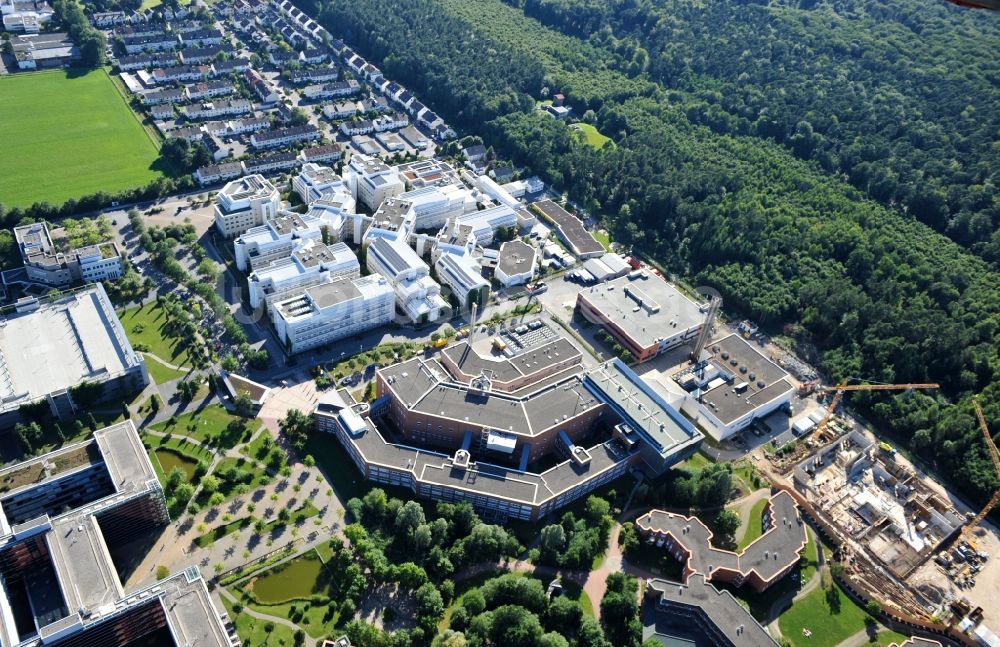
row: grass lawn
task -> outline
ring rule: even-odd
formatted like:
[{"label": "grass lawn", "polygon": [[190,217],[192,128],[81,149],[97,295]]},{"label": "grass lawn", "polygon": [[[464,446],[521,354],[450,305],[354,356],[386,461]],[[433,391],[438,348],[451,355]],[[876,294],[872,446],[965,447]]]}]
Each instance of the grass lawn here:
[{"label": "grass lawn", "polygon": [[[186,349],[178,343],[182,340],[166,334],[163,329],[166,322],[166,315],[162,307],[154,302],[140,307],[135,307],[119,313],[119,317],[131,344],[148,350],[142,352],[152,353],[163,360],[176,366],[189,367],[189,362]],[[151,360],[146,364],[150,364],[156,360]]]},{"label": "grass lawn", "polygon": [[611,141],[611,139],[600,133],[593,125],[585,123],[574,123],[570,127],[582,133],[587,144],[595,149],[600,149]]},{"label": "grass lawn", "polygon": [[699,451],[678,466],[693,471],[700,471],[714,462],[704,454]]},{"label": "grass lawn", "polygon": [[737,552],[741,551],[763,534],[762,521],[762,514],[764,509],[768,502],[767,499],[760,499],[751,509],[749,515],[746,531],[743,537],[737,544]]},{"label": "grass lawn", "polygon": [[253,516],[248,516],[236,520],[216,527],[195,539],[195,543],[202,548],[210,546],[217,541],[230,534],[235,533],[251,525],[254,521]]},{"label": "grass lawn", "polygon": [[222,405],[212,404],[199,410],[195,409],[175,417],[173,425],[169,420],[152,425],[151,429],[164,433],[170,433],[185,436],[209,444],[217,444],[222,447],[231,448],[244,441],[260,426],[260,422],[255,419],[247,420],[247,431],[238,438],[231,438],[227,428],[231,422],[241,420],[237,416],[231,415]]},{"label": "grass lawn", "polygon": [[161,175],[157,165],[159,152],[136,116],[119,93],[105,71],[58,71],[9,75],[0,78],[0,121],[4,126],[4,142],[0,150],[0,195],[8,207],[25,207],[43,200],[58,205],[70,198],[76,198],[102,191],[110,193],[144,185]]},{"label": "grass lawn", "polygon": [[[851,600],[827,575],[824,579],[823,586],[818,587],[804,598],[795,603],[779,617],[779,625],[783,636],[790,641],[793,647],[833,647],[854,634],[865,629],[865,621],[871,618],[865,611]],[[804,636],[803,630],[811,631],[811,636]]]},{"label": "grass lawn", "polygon": [[163,384],[167,382],[185,377],[187,372],[174,369],[169,367],[158,361],[157,356],[146,354],[145,356],[147,369],[152,380],[158,384]]},{"label": "grass lawn", "polygon": [[235,624],[237,632],[243,644],[251,647],[276,645],[282,647],[294,645],[293,630],[283,625],[274,622],[270,632],[264,626],[270,624],[265,620],[260,620],[243,613],[236,614],[232,605],[227,598],[220,596],[228,614]]},{"label": "grass lawn", "polygon": [[610,251],[611,247],[610,245],[611,243],[610,235],[604,230],[595,230],[591,232],[593,236],[606,250]]},{"label": "grass lawn", "polygon": [[[321,469],[328,479],[341,500],[345,502],[351,498],[364,496],[370,488],[366,483],[363,476],[341,446],[339,442],[333,434],[311,434],[306,444],[306,453],[312,455]],[[388,493],[392,492],[391,488],[378,485]]]}]

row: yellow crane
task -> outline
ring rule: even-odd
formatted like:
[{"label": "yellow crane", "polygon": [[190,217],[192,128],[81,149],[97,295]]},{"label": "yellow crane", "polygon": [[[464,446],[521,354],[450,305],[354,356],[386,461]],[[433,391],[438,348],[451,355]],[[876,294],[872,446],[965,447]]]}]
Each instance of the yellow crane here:
[{"label": "yellow crane", "polygon": [[[974,397],[972,401],[975,410],[979,425],[985,439],[988,451],[999,479],[1000,477],[1000,453],[993,441],[981,408],[977,400]],[[980,512],[965,526],[960,537],[960,541],[963,540],[970,543],[972,533],[978,525],[992,510],[996,506],[1000,503],[1000,488],[993,495],[990,500]]]},{"label": "yellow crane", "polygon": [[825,416],[816,427],[815,436],[821,440],[823,433],[845,393],[849,391],[872,391],[926,389],[937,389],[940,385],[935,383],[887,384],[848,384],[854,378],[847,378],[838,385],[826,387],[816,387],[814,391],[823,392],[835,392]]}]

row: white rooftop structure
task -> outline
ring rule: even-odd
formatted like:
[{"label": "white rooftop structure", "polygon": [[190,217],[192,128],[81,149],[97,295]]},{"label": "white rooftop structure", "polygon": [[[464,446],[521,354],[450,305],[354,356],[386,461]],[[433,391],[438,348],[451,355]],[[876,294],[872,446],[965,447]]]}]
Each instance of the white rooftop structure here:
[{"label": "white rooftop structure", "polygon": [[342,177],[331,168],[313,163],[307,163],[302,166],[301,172],[292,179],[292,188],[307,205],[329,193],[343,194],[349,197],[350,191]]},{"label": "white rooftop structure", "polygon": [[462,185],[450,184],[445,184],[441,186],[430,185],[403,193],[398,197],[410,203],[415,215],[414,228],[419,231],[424,230],[439,230],[449,218],[456,217],[476,209],[476,204],[470,191]]},{"label": "white rooftop structure", "polygon": [[474,299],[482,306],[488,298],[489,284],[482,276],[480,264],[468,255],[456,255],[445,253],[440,255],[435,264],[439,279],[445,284],[449,286],[463,307],[470,306],[470,293],[475,293]]},{"label": "white rooftop structure", "polygon": [[342,278],[360,278],[360,265],[356,255],[344,242],[338,242],[328,246],[318,241],[309,241],[286,257],[254,271],[248,278],[249,298],[251,307],[256,308],[266,303],[270,304],[302,293],[305,289]]},{"label": "white rooftop structure", "polygon": [[272,261],[287,257],[295,248],[308,240],[316,240],[321,239],[323,220],[311,215],[303,215],[290,211],[280,211],[276,216],[268,220],[262,225],[249,229],[234,241],[234,254],[237,267],[242,271],[267,265]]},{"label": "white rooftop structure", "polygon": [[214,210],[215,224],[223,236],[231,238],[243,233],[253,227],[261,225],[277,213],[280,203],[280,193],[263,175],[253,174],[231,181],[222,188],[216,196],[216,204]]},{"label": "white rooftop structure", "polygon": [[377,238],[369,244],[366,257],[368,269],[386,278],[394,288],[397,304],[407,315],[412,322],[435,321],[448,306],[440,295],[440,287],[429,275],[429,267],[406,243],[397,239]]},{"label": "white rooftop structure", "polygon": [[133,350],[102,285],[97,285],[48,303],[31,298],[20,301],[16,313],[0,318],[0,412],[11,411],[23,405],[71,388],[85,381],[104,382],[124,377],[134,380],[136,386],[146,385],[148,379],[143,361]]},{"label": "white rooftop structure", "polygon": [[461,215],[454,220],[454,227],[470,226],[479,245],[489,245],[493,240],[495,232],[502,227],[517,227],[517,217],[513,208],[506,205],[501,205],[479,211],[475,211]]},{"label": "white rooftop structure", "polygon": [[396,169],[390,167],[378,159],[361,154],[353,154],[344,172],[344,180],[355,200],[373,210],[377,209],[386,198],[396,196],[405,191],[405,186]]},{"label": "white rooftop structure", "polygon": [[521,206],[519,201],[505,189],[499,185],[491,178],[486,175],[478,176],[477,182],[480,189],[484,193],[499,204],[512,208],[517,208]]}]

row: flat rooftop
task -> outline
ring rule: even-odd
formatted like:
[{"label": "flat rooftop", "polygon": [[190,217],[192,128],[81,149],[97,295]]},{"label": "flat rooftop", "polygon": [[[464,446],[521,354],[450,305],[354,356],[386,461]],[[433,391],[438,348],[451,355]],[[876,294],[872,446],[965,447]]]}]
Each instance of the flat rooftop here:
[{"label": "flat rooftop", "polygon": [[705,317],[700,305],[690,299],[672,285],[647,270],[636,274],[624,276],[601,285],[595,285],[580,291],[579,296],[588,306],[600,313],[603,318],[621,330],[641,348],[653,347],[661,339],[673,336],[701,325]]},{"label": "flat rooftop", "polygon": [[37,310],[6,315],[0,322],[0,409],[11,409],[86,381],[102,381],[119,375],[139,365],[140,360],[134,352],[102,287],[98,285],[49,303],[42,303]]},{"label": "flat rooftop", "polygon": [[[658,640],[657,635],[671,636],[670,626],[674,624],[667,614],[661,615],[663,608],[678,605],[700,609],[703,614],[704,620],[712,624],[732,644],[741,647],[776,647],[778,644],[736,599],[727,591],[720,591],[706,581],[703,575],[698,574],[690,576],[685,584],[659,579],[647,580],[648,589],[658,594],[656,624],[645,629],[643,637]],[[664,642],[665,645],[675,644],[671,642]]]},{"label": "flat rooftop", "polygon": [[536,255],[535,249],[531,246],[519,240],[505,242],[500,248],[497,268],[509,276],[530,272],[533,268],[535,263]]},{"label": "flat rooftop", "polygon": [[701,392],[702,403],[708,403],[714,414],[720,421],[727,425],[759,407],[786,394],[793,389],[788,373],[761,353],[739,335],[733,334],[707,345],[710,362],[733,377],[733,384],[723,383]]},{"label": "flat rooftop", "polygon": [[[541,473],[521,472],[516,469],[482,462],[471,462],[468,468],[456,467],[452,457],[443,453],[387,442],[370,419],[364,417],[360,422],[360,433],[350,436],[350,441],[367,463],[410,473],[417,482],[427,485],[442,485],[459,489],[474,494],[482,494],[528,505],[541,505],[586,480],[597,477],[622,462],[630,459],[631,455],[611,442],[597,445],[589,449],[592,461],[582,466],[568,460]],[[346,407],[343,396],[336,392],[326,394],[317,406],[316,412],[320,415],[338,416]]]},{"label": "flat rooftop", "polygon": [[428,415],[452,420],[460,424],[470,424],[490,428],[523,436],[534,436],[603,405],[582,384],[578,376],[571,376],[526,396],[519,396],[495,391],[479,394],[470,389],[469,383],[451,381],[445,368],[438,361],[422,359],[418,357],[380,370],[385,381],[404,405],[414,411]]},{"label": "flat rooftop", "polygon": [[640,377],[619,360],[615,359],[597,366],[585,372],[585,382],[588,388],[598,393],[623,413],[635,430],[651,440],[663,455],[677,448],[692,442],[700,442],[702,437],[693,424],[652,390]]},{"label": "flat rooftop", "polygon": [[553,340],[537,346],[533,346],[512,357],[497,355],[484,356],[465,340],[453,344],[442,350],[442,354],[455,364],[460,372],[452,377],[459,380],[467,380],[486,372],[492,381],[503,383],[544,372],[553,365],[569,360],[577,364],[582,356],[580,351],[564,337],[560,336]]},{"label": "flat rooftop", "polygon": [[764,527],[766,531],[740,553],[716,548],[711,544],[712,532],[697,517],[681,515],[660,510],[653,510],[637,519],[636,523],[643,532],[659,536],[669,536],[689,552],[685,572],[701,574],[711,579],[716,571],[724,570],[748,576],[754,572],[765,582],[769,582],[781,574],[798,560],[807,540],[805,527],[794,499],[787,492],[781,491],[771,497],[762,514],[766,520]]},{"label": "flat rooftop", "polygon": [[558,204],[550,200],[534,202],[532,206],[557,227],[562,236],[576,256],[585,256],[600,255],[606,252],[604,248],[586,229],[581,221]]}]

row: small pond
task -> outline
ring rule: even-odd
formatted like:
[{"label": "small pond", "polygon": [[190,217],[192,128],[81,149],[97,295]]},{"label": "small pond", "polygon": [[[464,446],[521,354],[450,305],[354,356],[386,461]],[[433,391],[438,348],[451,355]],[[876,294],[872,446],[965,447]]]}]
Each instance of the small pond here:
[{"label": "small pond", "polygon": [[329,572],[314,551],[280,565],[258,577],[253,583],[253,594],[261,604],[275,604],[292,600],[307,598],[314,594],[331,595],[331,584]]},{"label": "small pond", "polygon": [[165,475],[169,475],[173,468],[177,467],[184,471],[189,481],[193,478],[198,462],[195,460],[170,448],[160,447],[155,450],[155,454]]}]

